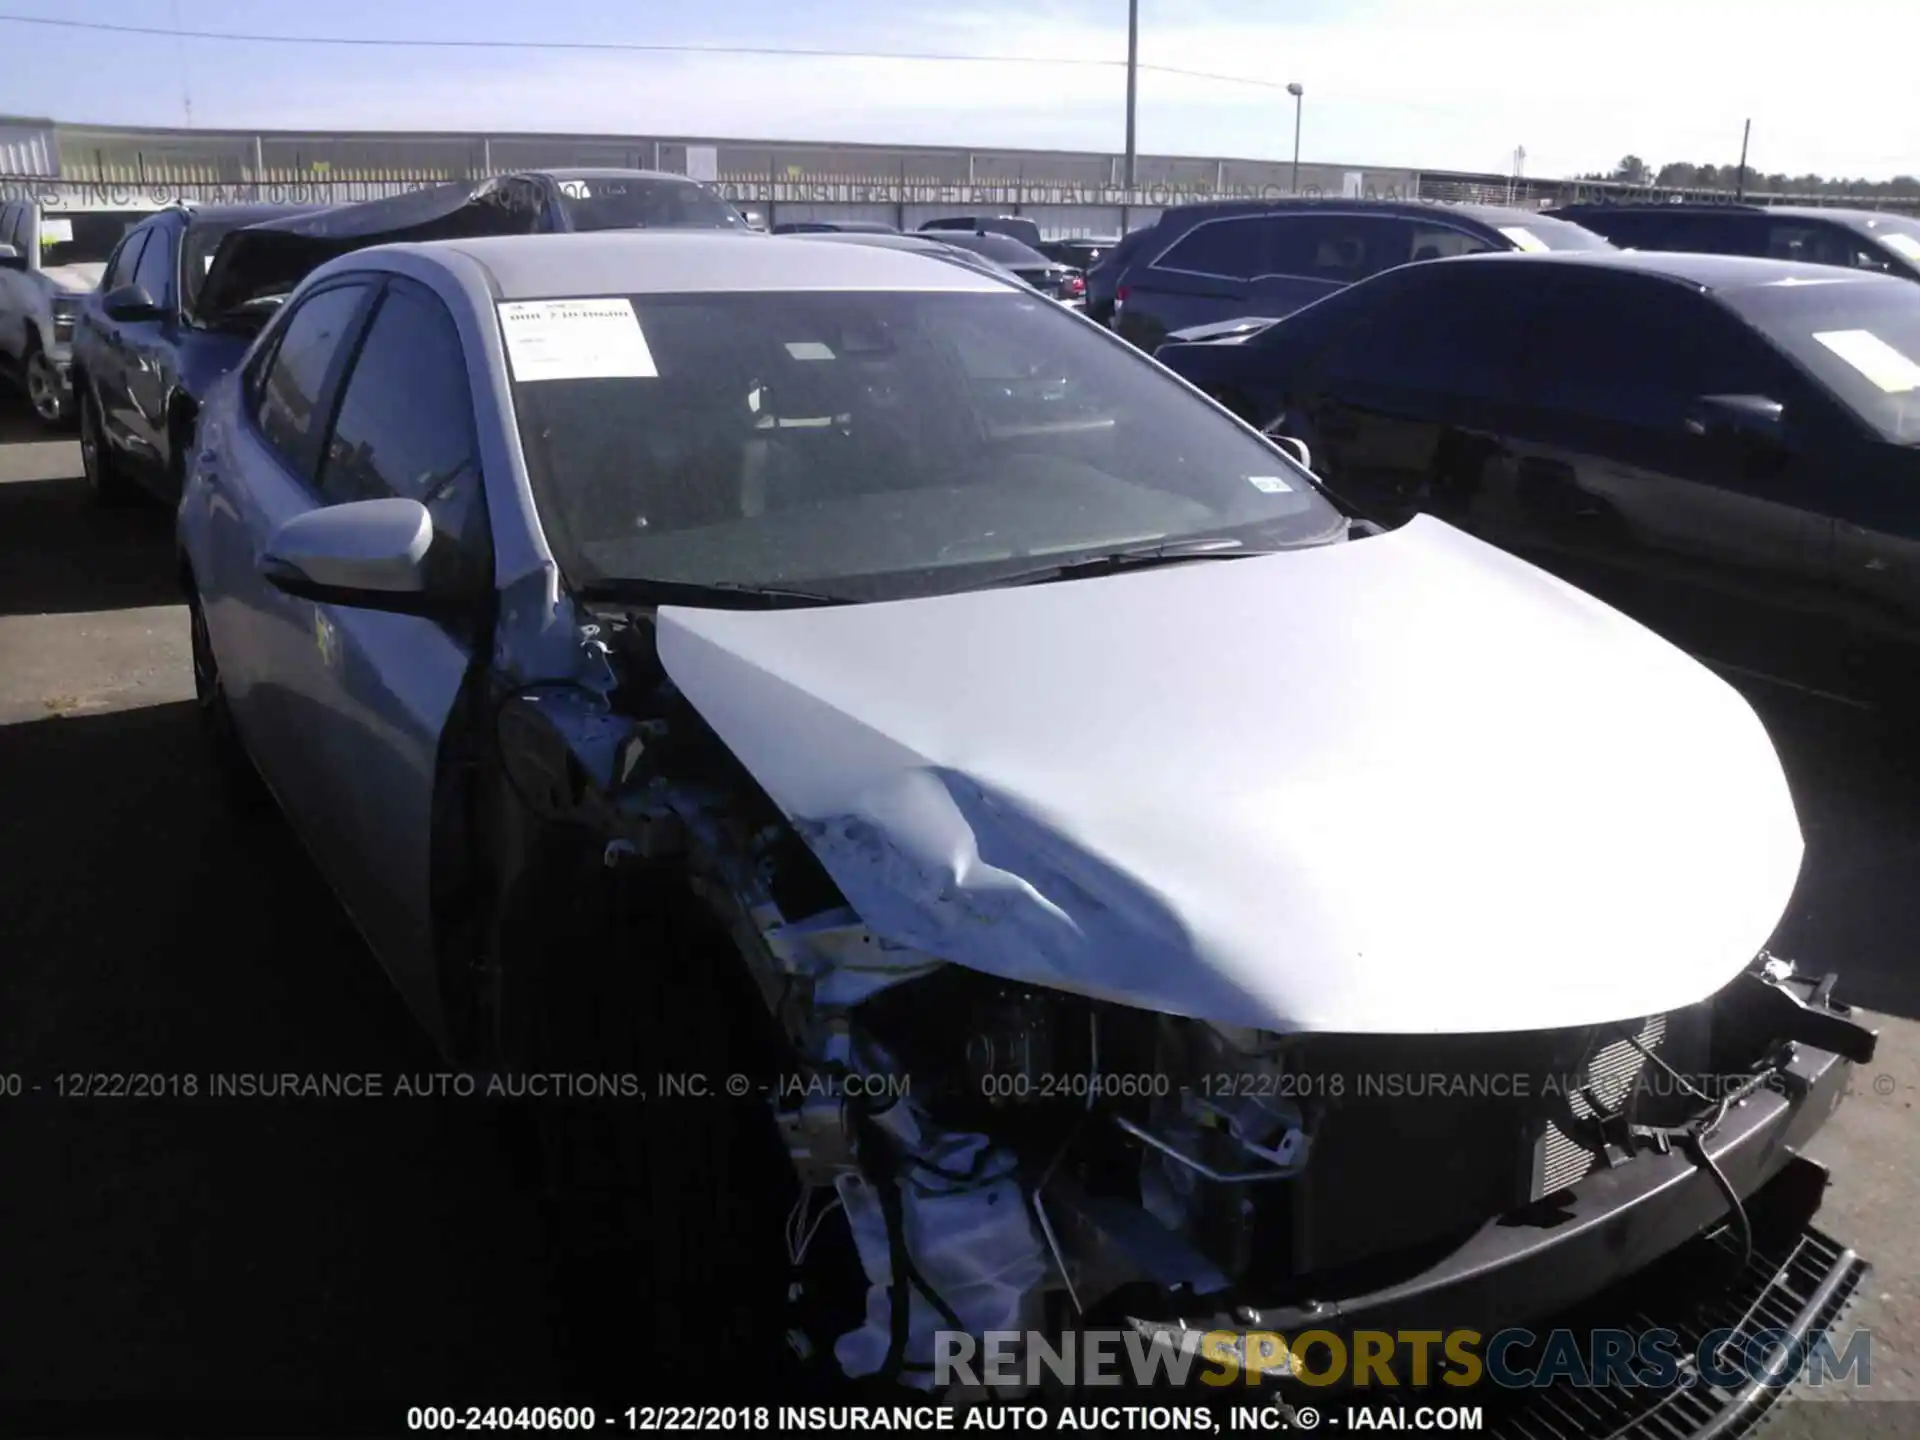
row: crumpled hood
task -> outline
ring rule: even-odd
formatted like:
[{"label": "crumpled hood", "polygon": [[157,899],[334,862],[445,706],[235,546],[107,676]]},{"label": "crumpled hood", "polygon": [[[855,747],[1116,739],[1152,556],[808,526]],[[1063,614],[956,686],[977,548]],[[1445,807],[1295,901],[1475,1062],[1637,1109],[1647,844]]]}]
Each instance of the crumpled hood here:
[{"label": "crumpled hood", "polygon": [[1564,583],[1424,516],[1387,535],[1309,551],[886,604],[760,612],[661,609],[658,645],[667,673],[799,829],[856,911],[879,936],[990,974],[1226,1023],[1283,1031],[1462,1033],[1572,1027],[1656,1013],[1706,998],[1748,965],[1773,932],[1795,885],[1803,844],[1781,766],[1757,717],[1732,687],[1649,631]]},{"label": "crumpled hood", "polygon": [[40,272],[65,292],[76,294],[89,293],[98,287],[104,275],[105,263],[83,263],[77,262],[64,265],[45,267]]}]

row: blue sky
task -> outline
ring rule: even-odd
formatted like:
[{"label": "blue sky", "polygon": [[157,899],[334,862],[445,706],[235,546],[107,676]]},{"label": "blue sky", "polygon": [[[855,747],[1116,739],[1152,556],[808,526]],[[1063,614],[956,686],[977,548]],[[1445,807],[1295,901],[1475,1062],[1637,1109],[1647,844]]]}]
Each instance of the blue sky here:
[{"label": "blue sky", "polygon": [[[1609,167],[1629,151],[1649,160],[1737,161],[1742,119],[1755,123],[1751,163],[1759,170],[1886,177],[1920,172],[1920,116],[1912,106],[1912,0],[1704,0],[1463,0],[1455,6],[1420,0],[1141,0],[1141,62],[1305,85],[1303,160],[1502,171],[1522,145],[1527,174],[1558,175]],[[554,130],[1118,150],[1123,144],[1124,72],[1117,68],[517,50],[388,50],[277,46],[93,34],[0,23],[0,107],[78,122],[178,125],[189,94],[194,124],[210,127]],[[723,44],[1124,60],[1126,0],[954,0],[941,6],[866,0],[808,6],[776,0],[541,0],[336,0],[305,6],[258,0],[0,0],[0,13],[191,29],[375,37]],[[1293,109],[1285,91],[1146,72],[1139,83],[1139,144],[1143,152],[1278,157],[1291,152]]]}]

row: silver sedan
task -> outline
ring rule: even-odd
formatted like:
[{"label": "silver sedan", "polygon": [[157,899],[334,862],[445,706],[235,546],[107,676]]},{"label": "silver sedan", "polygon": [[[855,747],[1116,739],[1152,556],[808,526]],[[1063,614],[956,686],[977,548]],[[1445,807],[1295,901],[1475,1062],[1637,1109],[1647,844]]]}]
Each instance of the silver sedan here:
[{"label": "silver sedan", "polygon": [[[1468,1278],[1464,1317],[1485,1333],[1602,1286],[1651,1251],[1620,1227],[1655,1224],[1675,1244],[1725,1207],[1676,1152],[1587,1175],[1592,1155],[1519,1108],[1420,1118],[1422,1205],[1379,1188],[1366,1139],[1285,1084],[1322,1037],[1363,1070],[1429,1074],[1483,1041],[1531,1075],[1594,1056],[1595,1035],[1706,1036],[1739,1063],[1803,1049],[1716,1151],[1745,1194],[1787,1162],[1872,1041],[1792,976],[1755,960],[1794,888],[1802,842],[1780,765],[1753,711],[1715,675],[1599,603],[1429,517],[1386,533],[1352,520],[1287,451],[1100,327],[1021,285],[895,248],[646,232],[454,240],[366,249],[315,270],[205,404],[178,522],[201,706],[239,796],[270,790],[424,1025],[495,1094],[539,1100],[532,1152],[607,1234],[650,1236],[645,1273],[623,1293],[653,1296],[650,1350],[661,1370],[741,1359],[716,1326],[792,1328],[854,1377],[934,1365],[934,1333],[1019,1330],[1143,1285],[1166,1307],[1274,1276],[1345,1311],[1361,1261],[1479,1227],[1488,1247],[1405,1282],[1431,1297]],[[1532,1196],[1499,1176],[1551,1175],[1589,1222],[1517,1248],[1499,1222]],[[1294,1254],[1267,1181],[1283,1181],[1317,1248]]]}]

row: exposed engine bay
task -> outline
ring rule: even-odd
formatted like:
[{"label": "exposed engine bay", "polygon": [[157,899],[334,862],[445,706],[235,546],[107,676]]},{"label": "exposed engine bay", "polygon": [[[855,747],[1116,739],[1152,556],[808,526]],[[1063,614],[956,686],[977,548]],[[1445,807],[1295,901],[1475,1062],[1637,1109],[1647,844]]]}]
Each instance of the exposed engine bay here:
[{"label": "exposed engine bay", "polygon": [[[1775,1157],[1715,1163],[1734,1112],[1825,1103],[1837,1075],[1872,1056],[1874,1037],[1831,998],[1832,979],[1807,979],[1763,950],[1715,994],[1675,1008],[1588,1025],[1473,1033],[1281,1033],[990,974],[880,934],[849,903],[823,863],[821,839],[783,811],[662,666],[652,611],[608,609],[594,617],[581,681],[504,690],[492,703],[499,757],[515,792],[546,820],[594,828],[609,860],[673,870],[720,920],[789,1049],[782,1063],[803,1081],[778,1095],[772,1115],[800,1186],[789,1254],[802,1274],[808,1238],[828,1223],[848,1230],[866,1298],[863,1318],[807,1339],[848,1375],[929,1384],[936,1331],[1045,1331],[1101,1322],[1173,1323],[1217,1313],[1340,1315],[1346,1297],[1445,1295],[1444,1260],[1566,1208],[1594,1178],[1665,1164],[1697,1174],[1715,1216],[1733,1213]],[[1524,1286],[1516,1285],[1506,1322],[1529,1318]]]}]

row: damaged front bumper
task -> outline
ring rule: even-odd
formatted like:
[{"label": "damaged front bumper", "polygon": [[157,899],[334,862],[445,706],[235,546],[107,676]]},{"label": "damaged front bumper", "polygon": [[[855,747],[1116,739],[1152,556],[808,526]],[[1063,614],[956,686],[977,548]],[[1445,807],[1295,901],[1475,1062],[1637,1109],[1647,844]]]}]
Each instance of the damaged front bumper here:
[{"label": "damaged front bumper", "polygon": [[[1560,1313],[1653,1264],[1729,1216],[1728,1197],[1708,1170],[1677,1147],[1597,1171],[1566,1191],[1522,1213],[1491,1219],[1462,1244],[1415,1272],[1374,1288],[1327,1294],[1304,1301],[1261,1304],[1255,1296],[1240,1297],[1233,1305],[1197,1313],[1192,1301],[1169,1295],[1158,1314],[1136,1305],[1126,1319],[1150,1329],[1245,1330],[1250,1326],[1290,1333],[1304,1328],[1395,1331],[1470,1327],[1487,1333]],[[1732,1106],[1722,1124],[1702,1142],[1705,1152],[1743,1203],[1791,1165],[1847,1094],[1853,1063],[1832,1052],[1797,1044],[1774,1080]]]}]

